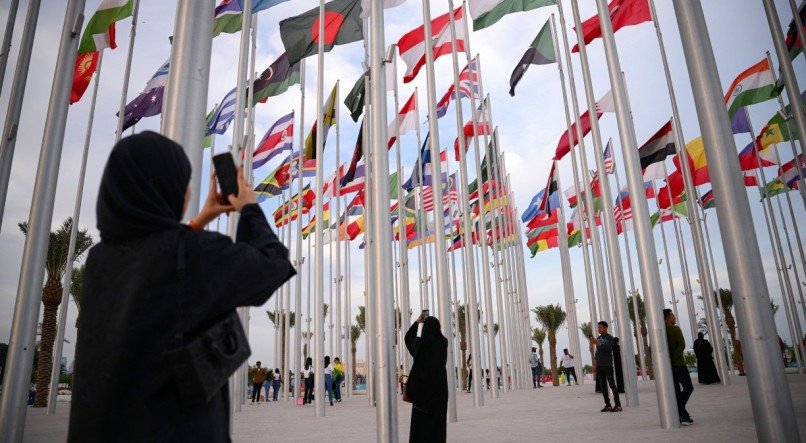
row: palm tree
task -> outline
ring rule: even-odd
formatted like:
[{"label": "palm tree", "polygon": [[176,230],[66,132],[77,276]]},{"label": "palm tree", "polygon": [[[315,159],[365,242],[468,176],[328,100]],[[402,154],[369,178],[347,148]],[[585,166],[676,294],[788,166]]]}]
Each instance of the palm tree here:
[{"label": "palm tree", "polygon": [[[74,253],[72,257],[68,257],[70,239],[72,228],[72,218],[67,218],[56,231],[50,233],[45,263],[46,275],[46,281],[42,291],[43,315],[41,337],[41,343],[36,374],[36,395],[33,407],[47,407],[52,361],[52,356],[57,326],[57,315],[63,290],[62,281],[68,262],[75,263],[93,245],[93,240],[86,229],[77,231]],[[26,221],[18,224],[20,230],[27,236],[28,230],[28,225]]]},{"label": "palm tree", "polygon": [[76,317],[76,321],[75,325],[78,329],[82,296],[83,296],[83,286],[85,271],[85,266],[83,265],[73,270],[71,278],[70,292],[77,307],[79,312],[79,316]]},{"label": "palm tree", "polygon": [[[268,310],[266,312],[269,319],[274,325],[275,327],[279,328],[280,333],[281,347],[280,365],[285,361],[286,351],[286,335],[284,326],[285,322],[285,311],[277,314],[274,311]],[[291,329],[295,328],[296,318],[294,311],[290,311],[289,318],[289,328]]]},{"label": "palm tree", "polygon": [[541,363],[544,362],[544,356],[543,345],[545,341],[546,337],[546,332],[545,328],[539,328],[535,327],[533,330],[532,340],[537,343]]},{"label": "palm tree", "polygon": [[365,306],[358,306],[359,312],[359,313],[356,317],[356,322],[361,331],[362,332],[366,332],[366,313]]},{"label": "palm tree", "polygon": [[303,345],[303,357],[306,361],[308,357],[308,350],[310,339],[312,338],[313,334],[312,332],[307,332],[303,331],[302,333],[301,331],[301,337],[304,342]]},{"label": "palm tree", "polygon": [[547,305],[535,307],[532,311],[535,315],[538,322],[546,329],[550,348],[551,368],[552,380],[554,386],[559,386],[559,380],[557,376],[556,341],[556,333],[565,322],[567,315],[560,305]]},{"label": "palm tree", "polygon": [[[721,305],[725,324],[728,330],[734,350],[734,363],[739,371],[740,375],[746,375],[744,370],[743,361],[743,356],[741,343],[736,337],[736,323],[732,311],[733,306],[732,293],[730,289],[719,288],[718,292],[714,290],[714,296]],[[707,330],[706,322],[702,327]],[[773,303],[773,310],[776,310]],[[698,297],[702,300],[702,295]]]},{"label": "palm tree", "polygon": [[646,314],[644,301],[642,299],[640,293],[632,296],[628,297],[628,305],[629,315],[633,325],[633,333],[637,343],[639,342],[637,334],[639,328],[636,323],[633,306],[633,297],[636,300],[640,322],[640,332],[643,339],[644,349],[644,358],[647,372],[649,377],[653,379],[652,363],[648,339],[648,330],[646,324]]},{"label": "palm tree", "polygon": [[356,362],[357,342],[362,332],[363,329],[360,325],[354,324],[350,326],[351,353],[352,361],[351,359],[352,379],[353,388],[355,388],[356,372]]},{"label": "palm tree", "polygon": [[591,322],[583,322],[579,328],[588,343],[589,350],[591,357],[591,361],[594,362],[594,347],[590,342],[589,338],[593,336],[593,332]]}]

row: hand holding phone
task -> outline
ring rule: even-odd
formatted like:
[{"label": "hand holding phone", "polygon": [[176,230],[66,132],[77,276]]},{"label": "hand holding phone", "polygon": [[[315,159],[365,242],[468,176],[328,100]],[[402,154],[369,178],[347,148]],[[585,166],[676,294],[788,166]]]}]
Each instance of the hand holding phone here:
[{"label": "hand holding phone", "polygon": [[424,320],[429,317],[429,310],[427,309],[423,309],[425,310],[422,310],[421,318]]},{"label": "hand holding phone", "polygon": [[213,157],[213,163],[218,182],[221,189],[224,201],[221,203],[228,204],[230,195],[238,196],[239,187],[238,182],[237,172],[232,155],[228,152],[218,154]]}]

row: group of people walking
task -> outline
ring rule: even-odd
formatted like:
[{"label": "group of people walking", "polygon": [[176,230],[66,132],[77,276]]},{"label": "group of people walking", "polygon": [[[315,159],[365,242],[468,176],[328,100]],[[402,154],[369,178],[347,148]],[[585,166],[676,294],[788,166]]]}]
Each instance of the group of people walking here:
[{"label": "group of people walking", "polygon": [[[335,357],[332,362],[330,356],[324,356],[324,372],[325,388],[329,403],[332,407],[334,402],[342,402],[341,385],[345,378],[345,369],[339,357]],[[312,358],[308,357],[302,372],[302,376],[304,381],[304,391],[301,404],[305,405],[313,402],[314,396],[314,371]]]},{"label": "group of people walking", "polygon": [[[251,404],[260,404],[261,394],[260,396],[261,388],[266,392],[264,397],[266,402],[271,401],[278,401],[279,395],[282,388],[283,380],[281,372],[278,367],[273,370],[261,366],[261,362],[257,361],[254,367],[250,369],[250,373],[252,381]],[[274,390],[269,401],[271,390]]]}]

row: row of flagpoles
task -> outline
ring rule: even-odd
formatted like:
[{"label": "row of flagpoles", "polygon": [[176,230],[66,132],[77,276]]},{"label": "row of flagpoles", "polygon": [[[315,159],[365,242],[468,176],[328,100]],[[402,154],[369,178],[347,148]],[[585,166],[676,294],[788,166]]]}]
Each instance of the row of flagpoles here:
[{"label": "row of flagpoles", "polygon": [[[179,0],[171,57],[137,98],[124,107],[137,14],[137,0],[103,2],[106,13],[91,18],[79,45],[73,27],[85,1],[69,0],[60,47],[25,249],[0,412],[1,433],[11,441],[20,441],[26,411],[18,407],[28,385],[22,381],[30,371],[38,305],[38,281],[42,281],[41,259],[47,240],[68,103],[78,100],[96,72],[96,93],[105,47],[116,47],[98,16],[120,20],[134,14],[118,124],[118,139],[124,127],[150,115],[162,114],[162,132],[186,147],[194,170],[190,188],[200,196],[202,151],[207,135],[224,132],[233,121],[231,151],[249,172],[281,151],[260,151],[277,133],[270,131],[256,147],[254,132],[254,103],[286,91],[296,75],[301,87],[299,149],[284,162],[287,188],[273,174],[256,187],[262,193],[275,184],[286,202],[280,205],[281,236],[289,247],[294,237],[295,266],[310,266],[275,296],[275,321],[283,371],[300,374],[302,343],[302,283],[309,284],[307,340],[314,339],[316,416],[325,415],[324,374],[325,337],[330,336],[331,352],[346,355],[351,323],[350,242],[341,231],[364,229],[364,251],[369,402],[378,408],[378,440],[397,441],[396,367],[408,368],[410,360],[402,346],[402,329],[412,318],[408,284],[408,249],[417,246],[420,266],[420,306],[439,315],[444,335],[449,338],[448,385],[454,386],[454,371],[466,362],[457,360],[459,300],[454,254],[460,249],[471,367],[477,369],[472,388],[475,405],[483,406],[482,367],[502,367],[503,390],[526,387],[530,372],[525,358],[531,335],[521,232],[488,101],[484,97],[479,56],[471,60],[467,8],[473,14],[475,30],[495,23],[495,11],[510,0],[473,0],[431,21],[429,2],[423,1],[423,23],[386,52],[382,8],[399,5],[401,0],[335,0],[279,23],[287,52],[257,79],[254,68],[258,12],[285,0],[245,0],[221,3],[216,10]],[[666,343],[661,313],[663,298],[641,164],[613,35],[613,25],[621,26],[618,9],[639,1],[597,1],[599,16],[581,23],[576,0],[571,0],[592,139],[604,214],[601,240],[592,210],[595,189],[588,177],[582,117],[579,113],[562,5],[558,8],[572,107],[566,107],[567,149],[571,152],[575,195],[585,199],[574,223],[581,232],[591,322],[616,319],[616,329],[626,338],[630,327],[617,224],[626,236],[625,219],[632,215],[651,343]],[[733,218],[747,213],[746,197],[732,191],[725,153],[716,149],[725,139],[724,127],[703,110],[715,103],[697,99],[705,149],[708,153],[726,256],[750,258],[727,263],[740,321],[750,334],[745,348],[748,373],[761,387],[750,387],[760,436],[786,436],[795,420],[786,413],[775,415],[762,390],[772,389],[792,411],[781,370],[763,359],[770,357],[771,339],[758,332],[773,324],[762,279],[756,244],[740,245],[738,239],[751,238],[747,223]],[[339,166],[338,85],[324,105],[324,53],[333,46],[299,31],[318,18],[318,35],[326,35],[325,10],[344,16],[333,45],[365,40],[366,55],[364,80],[365,118],[350,168]],[[395,64],[397,50],[408,66],[404,82],[410,82],[422,66],[427,70],[428,145],[421,145],[416,90],[413,103],[419,152],[411,189],[414,203],[410,208],[402,192],[401,138],[408,112],[398,111],[397,78],[392,76],[396,115],[389,134],[386,115],[387,71]],[[241,32],[237,86],[205,120],[211,41],[214,32]],[[675,2],[693,85],[713,95],[713,55],[695,45],[707,39],[699,3]],[[436,102],[433,58],[452,54],[457,137],[458,183],[441,159],[438,120],[451,100]],[[630,205],[612,205],[598,116],[608,104],[617,115]],[[324,325],[324,236],[331,218],[325,187],[335,199],[335,214],[340,215],[342,191],[354,181],[357,167],[363,166],[363,187],[328,233],[336,247],[329,334]],[[14,82],[0,158],[0,208],[4,208],[10,165],[28,66],[21,56]],[[697,195],[688,161],[681,168],[697,263],[703,295],[715,288],[697,209]],[[661,423],[665,429],[678,425],[667,347],[651,346]],[[589,41],[586,24],[594,24],[604,41],[612,93],[597,103],[594,99],[585,46]],[[765,2],[802,146],[806,124],[790,61],[780,59],[785,51],[772,1]],[[567,231],[562,204],[558,204],[557,228],[569,321],[577,324],[567,240],[578,233]],[[304,56],[318,55],[314,129],[304,141]],[[337,134],[335,179],[324,181],[323,154],[328,129],[335,124]],[[552,193],[561,189],[555,163],[534,221],[552,215]],[[683,146],[678,113],[659,27],[655,22],[673,110],[674,146]],[[244,403],[246,367],[231,379],[233,413]],[[39,1],[31,0],[21,50],[30,52]],[[717,305],[705,296],[707,322],[713,337],[720,336]],[[636,373],[632,340],[623,340],[622,360],[626,373]],[[559,41],[551,24],[551,46],[566,96],[564,73],[558,57]],[[472,140],[476,173],[475,192],[469,182],[467,151]],[[636,378],[627,376],[627,405],[638,405]],[[729,381],[722,343],[714,342],[724,383]],[[388,149],[396,145],[396,181],[389,180]],[[302,186],[307,162],[316,170],[312,188]],[[457,420],[455,389],[449,389],[449,421]],[[461,97],[470,99],[470,126],[464,122]],[[532,0],[522,10],[557,4],[552,0]],[[234,237],[237,215],[227,218],[227,232]],[[314,232],[303,258],[303,231]],[[92,124],[92,105],[83,159],[85,165]],[[295,310],[293,356],[290,344],[292,305]],[[573,326],[572,351],[580,355],[578,335]],[[433,229],[429,229],[426,197],[433,209]],[[692,310],[690,283],[685,283],[690,317]],[[303,217],[313,206],[315,213],[303,229]],[[363,214],[351,221],[349,211],[363,207]],[[465,53],[467,68],[459,72],[459,55]],[[78,219],[82,189],[80,183],[74,220]],[[59,328],[63,338],[66,290]],[[479,137],[489,149],[481,161]],[[310,332],[310,305],[314,304],[314,330]],[[501,330],[497,343],[493,324],[497,318]],[[539,35],[532,46],[543,56]],[[636,333],[642,365],[644,344]],[[346,271],[342,276],[340,257],[344,252]],[[199,203],[195,200],[187,212],[195,214]],[[450,226],[450,252],[444,236]],[[398,235],[393,242],[393,211]],[[499,396],[497,384],[493,383],[492,398]],[[293,179],[297,178],[297,193],[292,195]],[[785,261],[779,245],[776,260]],[[248,309],[240,310],[248,326]],[[415,234],[408,238],[411,217]],[[349,170],[354,179],[341,182]],[[347,358],[348,370],[356,363]]]}]

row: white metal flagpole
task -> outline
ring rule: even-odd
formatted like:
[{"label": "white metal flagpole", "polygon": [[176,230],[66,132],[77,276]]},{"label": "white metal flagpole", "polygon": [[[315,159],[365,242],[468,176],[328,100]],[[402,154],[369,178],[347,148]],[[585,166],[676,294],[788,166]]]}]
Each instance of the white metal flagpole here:
[{"label": "white metal flagpole", "polygon": [[[133,0],[132,24],[130,30],[130,36],[125,69],[124,74],[120,101],[119,106],[117,124],[117,129],[115,135],[115,142],[117,143],[122,136],[123,128],[123,122],[125,118],[125,108],[131,69],[131,64],[136,34],[136,29],[139,12],[140,0]],[[196,199],[201,198],[197,194]]]},{"label": "white metal flagpole", "polygon": [[[295,333],[295,337],[296,357],[294,365],[294,376],[299,380],[294,390],[294,396],[295,402],[299,395],[299,387],[304,382],[300,376],[300,372],[302,361],[300,357],[302,332],[302,301],[303,261],[308,259],[309,269],[310,270],[310,254],[305,258],[302,257],[302,235],[296,237],[296,245],[295,252],[298,275],[296,279],[295,290],[295,306],[296,310]],[[304,145],[304,132],[305,128],[304,124],[305,102],[305,59],[301,59],[300,62],[300,106],[299,125],[296,130],[299,134],[298,151],[301,160]],[[302,215],[300,210],[297,221],[298,232],[301,232],[302,226]],[[307,333],[306,344],[310,338],[310,314],[308,314],[308,329]],[[298,179],[298,188],[302,190],[302,182],[303,174],[300,173]],[[307,272],[307,280],[309,285],[310,279],[310,272]],[[307,243],[310,251],[310,235]],[[310,354],[310,349],[308,348],[306,353]],[[307,303],[309,313],[310,303]]]}]

